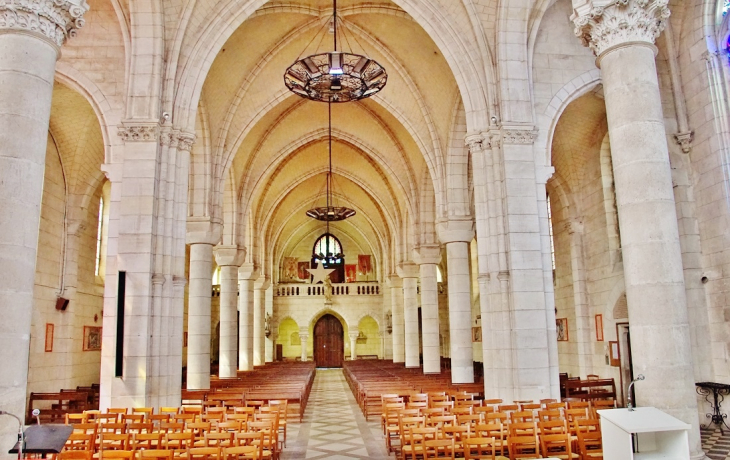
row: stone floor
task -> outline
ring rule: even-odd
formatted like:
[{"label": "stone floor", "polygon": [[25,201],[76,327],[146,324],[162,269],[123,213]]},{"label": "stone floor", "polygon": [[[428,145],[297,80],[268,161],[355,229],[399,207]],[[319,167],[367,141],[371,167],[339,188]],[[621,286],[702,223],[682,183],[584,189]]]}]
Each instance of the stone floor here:
[{"label": "stone floor", "polygon": [[282,451],[281,460],[300,459],[368,459],[383,460],[388,458],[379,420],[366,422],[345,380],[341,369],[318,369],[310,396],[303,423],[292,423],[288,424],[287,447]]},{"label": "stone floor", "polygon": [[[282,460],[304,459],[326,459],[330,460],[347,459],[364,459],[383,460],[388,459],[379,420],[373,420],[366,422],[345,380],[341,369],[318,369],[303,423],[291,422],[288,427],[287,446],[283,451],[281,456]],[[703,449],[711,460],[730,460],[730,431],[726,430],[723,436],[719,430],[701,430]]]}]

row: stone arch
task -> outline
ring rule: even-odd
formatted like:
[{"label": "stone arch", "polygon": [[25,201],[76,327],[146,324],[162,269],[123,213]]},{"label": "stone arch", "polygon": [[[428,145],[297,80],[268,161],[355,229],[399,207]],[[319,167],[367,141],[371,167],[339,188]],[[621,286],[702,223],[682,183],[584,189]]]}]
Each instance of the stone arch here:
[{"label": "stone arch", "polygon": [[330,314],[335,317],[343,324],[343,328],[345,332],[351,328],[351,322],[348,322],[343,315],[339,312],[333,309],[328,307],[324,307],[315,313],[311,315],[307,322],[311,331],[319,319],[328,314]]},{"label": "stone arch", "polygon": [[59,61],[56,65],[56,69],[55,80],[82,95],[90,105],[97,117],[101,130],[104,146],[104,163],[113,163],[113,155],[114,149],[122,145],[122,141],[116,133],[117,127],[121,121],[121,115],[117,110],[113,109],[110,102],[96,84],[83,73],[77,70],[65,62]]},{"label": "stone arch", "polygon": [[359,316],[357,320],[358,327],[361,321],[369,317],[370,318],[377,324],[380,329],[381,323],[381,322],[377,320],[378,316],[375,312],[371,311],[367,311]]},{"label": "stone arch", "polygon": [[543,113],[544,120],[544,124],[539,131],[536,144],[542,144],[546,153],[545,165],[552,165],[552,148],[553,136],[558,123],[563,113],[570,103],[591,91],[601,83],[600,69],[593,69],[576,77],[562,87],[553,97]]}]

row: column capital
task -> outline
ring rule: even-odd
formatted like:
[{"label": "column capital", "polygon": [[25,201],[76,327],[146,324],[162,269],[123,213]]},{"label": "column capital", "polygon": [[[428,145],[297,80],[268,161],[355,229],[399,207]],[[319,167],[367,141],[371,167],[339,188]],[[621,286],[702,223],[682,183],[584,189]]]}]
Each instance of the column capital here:
[{"label": "column capital", "polygon": [[486,141],[485,136],[479,133],[468,133],[465,138],[465,144],[469,149],[471,153],[475,153],[484,150],[486,146],[485,145]]},{"label": "column capital", "polygon": [[306,327],[299,327],[299,334],[300,338],[307,338],[309,335],[309,328],[305,326]]},{"label": "column capital", "polygon": [[0,5],[0,31],[16,30],[41,35],[59,47],[69,38],[74,37],[79,29],[85,24],[83,16],[90,8],[85,0],[4,0]]},{"label": "column capital", "polygon": [[252,263],[244,263],[239,266],[238,277],[239,281],[248,280],[257,280],[259,277],[259,273],[258,268]]},{"label": "column capital", "polygon": [[420,265],[427,264],[432,264],[436,265],[440,263],[441,259],[441,249],[440,245],[424,245],[413,248],[412,255],[414,262]]},{"label": "column capital", "polygon": [[255,280],[254,285],[254,289],[257,290],[266,290],[271,284],[270,279],[264,276],[260,276],[259,278]]},{"label": "column capital", "polygon": [[173,285],[177,287],[183,287],[187,284],[187,280],[188,279],[183,276],[174,275],[173,278]]},{"label": "column capital", "polygon": [[471,242],[475,235],[475,227],[473,219],[467,220],[452,220],[440,222],[436,225],[438,236],[441,243],[446,244],[456,242]]},{"label": "column capital", "polygon": [[246,250],[235,245],[219,245],[214,248],[214,254],[216,262],[218,266],[233,266],[238,267],[242,264],[246,254]]},{"label": "column capital", "polygon": [[572,235],[576,233],[581,234],[584,232],[584,226],[582,222],[578,220],[574,219],[575,220],[569,220],[565,222],[565,228],[568,233]]},{"label": "column capital", "polygon": [[404,262],[406,263],[399,264],[397,268],[397,273],[400,278],[419,278],[419,267],[412,262]]},{"label": "column capital", "polygon": [[186,229],[186,244],[206,244],[215,245],[220,241],[222,233],[222,227],[221,223],[212,221],[210,217],[196,217],[188,217]]},{"label": "column capital", "polygon": [[591,48],[596,56],[600,58],[605,52],[617,46],[631,44],[641,44],[653,46],[656,39],[666,26],[666,21],[670,15],[668,0],[582,0],[582,3],[575,7],[570,19],[575,23],[574,34],[580,38],[583,44]]},{"label": "column capital", "polygon": [[535,171],[536,173],[536,182],[540,184],[546,184],[549,179],[554,175],[555,171],[555,166],[538,166]]},{"label": "column capital", "polygon": [[359,330],[357,329],[353,329],[351,328],[348,333],[349,336],[351,340],[356,340],[359,335]]},{"label": "column capital", "polygon": [[117,126],[117,133],[123,142],[156,142],[160,137],[160,126],[158,121],[154,120],[126,120]]},{"label": "column capital", "polygon": [[161,145],[183,151],[190,151],[195,140],[196,136],[194,133],[190,133],[178,130],[170,130],[162,127],[159,139]]},{"label": "column capital", "polygon": [[401,277],[397,274],[391,274],[388,276],[388,280],[391,288],[398,288],[402,287],[402,281]]}]

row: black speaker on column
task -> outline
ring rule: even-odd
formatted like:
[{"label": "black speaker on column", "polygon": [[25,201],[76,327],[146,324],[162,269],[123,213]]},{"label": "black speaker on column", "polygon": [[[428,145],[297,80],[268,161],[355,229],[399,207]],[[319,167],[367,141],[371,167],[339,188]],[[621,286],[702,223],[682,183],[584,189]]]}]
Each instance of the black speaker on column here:
[{"label": "black speaker on column", "polygon": [[55,309],[61,311],[65,311],[67,308],[70,300],[62,297],[58,297],[57,299]]}]

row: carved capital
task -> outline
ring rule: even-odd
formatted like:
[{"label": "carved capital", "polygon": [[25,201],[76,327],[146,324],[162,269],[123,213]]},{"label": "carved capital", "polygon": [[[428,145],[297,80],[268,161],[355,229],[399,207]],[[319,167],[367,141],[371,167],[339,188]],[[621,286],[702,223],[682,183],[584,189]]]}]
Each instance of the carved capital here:
[{"label": "carved capital", "polygon": [[166,278],[164,274],[162,274],[156,273],[152,275],[151,280],[153,285],[160,285],[164,283]]},{"label": "carved capital", "polygon": [[687,131],[689,132],[675,133],[674,136],[677,144],[681,146],[683,152],[688,154],[691,150],[691,144],[693,140],[694,131]]},{"label": "carved capital", "polygon": [[501,134],[501,140],[503,144],[533,144],[536,139],[538,131],[530,126],[521,126],[519,127],[504,127]]},{"label": "carved capital", "polygon": [[173,277],[173,285],[177,287],[183,287],[187,284],[187,280],[184,276],[180,276],[176,275],[174,276]]},{"label": "carved capital", "polygon": [[663,30],[670,15],[668,0],[595,0],[586,2],[574,10],[571,19],[575,23],[574,34],[580,38],[583,44],[591,48],[596,56],[600,56],[607,50],[619,45],[630,43],[644,43],[652,45]]},{"label": "carved capital", "polygon": [[465,143],[469,149],[471,153],[475,153],[483,150],[485,146],[484,144],[485,138],[480,134],[468,134],[465,138]]},{"label": "carved capital", "polygon": [[89,8],[85,0],[1,0],[0,5],[0,29],[20,30],[28,32],[38,33],[60,47],[67,39],[75,36],[77,32],[85,23],[83,16]]},{"label": "carved capital", "polygon": [[582,234],[584,231],[584,226],[582,222],[577,220],[569,220],[565,222],[565,230],[570,234]]},{"label": "carved capital", "polygon": [[124,142],[153,142],[157,141],[160,134],[160,128],[158,123],[154,122],[146,123],[136,122],[125,122],[118,126],[118,134]]}]

